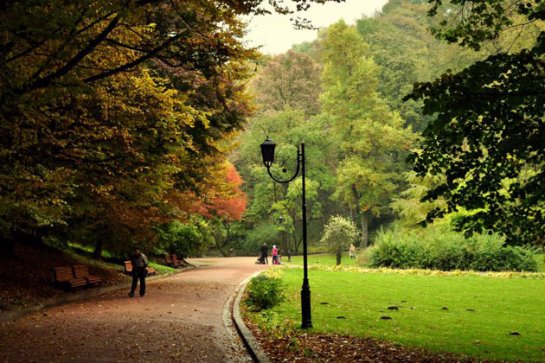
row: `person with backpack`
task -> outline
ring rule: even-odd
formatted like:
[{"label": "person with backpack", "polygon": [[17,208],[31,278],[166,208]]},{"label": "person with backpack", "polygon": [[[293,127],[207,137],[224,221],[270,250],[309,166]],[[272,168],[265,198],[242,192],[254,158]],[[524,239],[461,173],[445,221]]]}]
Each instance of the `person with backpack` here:
[{"label": "person with backpack", "polygon": [[140,286],[139,293],[140,297],[144,297],[146,288],[145,279],[147,275],[148,257],[144,254],[143,254],[139,248],[135,248],[130,260],[132,265],[132,279],[131,288],[129,293],[129,297],[134,297],[134,293],[136,289],[138,282],[140,282]]}]

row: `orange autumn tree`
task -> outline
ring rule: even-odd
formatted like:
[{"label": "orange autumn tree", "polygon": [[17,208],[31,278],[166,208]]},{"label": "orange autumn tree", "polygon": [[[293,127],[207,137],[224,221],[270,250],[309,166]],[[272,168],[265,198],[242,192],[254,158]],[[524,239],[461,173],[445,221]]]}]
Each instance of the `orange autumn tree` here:
[{"label": "orange autumn tree", "polygon": [[244,182],[233,164],[227,161],[224,168],[225,176],[225,180],[222,186],[222,194],[212,199],[211,210],[217,217],[226,222],[241,221],[247,205],[247,196],[240,188]]},{"label": "orange autumn tree", "polygon": [[214,231],[214,238],[215,246],[222,255],[227,256],[231,254],[232,250],[231,246],[235,238],[235,234],[232,227],[238,225],[235,223],[242,220],[247,204],[247,196],[240,188],[244,182],[240,175],[237,171],[233,164],[227,161],[224,165],[224,183],[220,184],[222,192],[221,194],[212,199],[211,210],[215,218],[213,219]]},{"label": "orange autumn tree", "polygon": [[207,248],[213,246],[224,255],[229,255],[232,232],[231,225],[241,220],[246,209],[247,199],[246,195],[240,188],[244,182],[233,165],[227,161],[223,161],[220,157],[210,158],[202,159],[202,165],[206,171],[192,190],[174,191],[169,195],[168,202],[172,205],[176,215],[175,219],[159,228],[159,246],[168,253],[176,253],[180,256],[185,257],[191,254],[197,255]]}]

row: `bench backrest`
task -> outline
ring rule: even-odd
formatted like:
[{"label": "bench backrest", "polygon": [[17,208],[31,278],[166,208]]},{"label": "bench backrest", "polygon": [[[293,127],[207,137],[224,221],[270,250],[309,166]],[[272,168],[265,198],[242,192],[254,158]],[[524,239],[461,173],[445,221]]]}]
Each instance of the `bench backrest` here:
[{"label": "bench backrest", "polygon": [[124,261],[124,267],[125,273],[133,272],[132,271],[132,264],[130,260],[128,261]]},{"label": "bench backrest", "polygon": [[173,263],[177,264],[179,261],[176,254],[172,254],[172,259]]},{"label": "bench backrest", "polygon": [[171,256],[167,254],[166,256],[165,254],[165,261],[167,264],[171,264],[173,263],[172,258]]},{"label": "bench backrest", "polygon": [[73,268],[74,276],[77,278],[81,277],[85,277],[89,276],[89,273],[88,266],[84,265],[74,265]]},{"label": "bench backrest", "polygon": [[73,272],[71,267],[67,266],[58,266],[60,267],[55,267],[53,270],[53,277],[54,281],[63,282],[72,280],[74,277]]}]

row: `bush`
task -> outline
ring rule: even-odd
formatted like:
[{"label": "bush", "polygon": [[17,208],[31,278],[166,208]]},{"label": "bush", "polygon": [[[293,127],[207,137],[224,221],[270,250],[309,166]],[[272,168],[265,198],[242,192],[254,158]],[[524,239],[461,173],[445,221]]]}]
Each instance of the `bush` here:
[{"label": "bush", "polygon": [[340,266],[341,260],[342,252],[348,249],[349,245],[354,242],[357,236],[357,230],[353,222],[340,216],[332,216],[328,222],[324,229],[324,233],[320,241],[320,244],[327,246],[331,252],[335,253],[336,257],[336,264]]},{"label": "bush", "polygon": [[213,238],[208,224],[204,219],[195,217],[188,223],[182,223],[176,220],[157,229],[159,233],[159,249],[169,253],[176,253],[181,258],[185,258],[189,256],[199,256],[206,247],[212,244]]},{"label": "bush", "polygon": [[283,288],[284,287],[282,282],[279,278],[262,275],[252,278],[248,286],[248,296],[246,300],[246,304],[256,311],[260,311],[265,309],[269,309],[282,302],[285,298]]},{"label": "bush", "polygon": [[396,230],[380,231],[377,236],[375,245],[367,250],[365,258],[371,267],[411,268],[434,269],[447,271],[452,270],[501,271],[538,271],[534,253],[530,250],[522,247],[503,246],[503,239],[495,235],[475,235],[467,239],[460,233],[453,231],[447,224],[442,225],[432,225],[425,229],[411,230]]}]

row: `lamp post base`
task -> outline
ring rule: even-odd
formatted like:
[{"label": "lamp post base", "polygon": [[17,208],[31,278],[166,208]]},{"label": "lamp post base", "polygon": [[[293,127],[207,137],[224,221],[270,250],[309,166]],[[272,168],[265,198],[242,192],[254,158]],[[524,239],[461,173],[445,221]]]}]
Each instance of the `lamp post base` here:
[{"label": "lamp post base", "polygon": [[308,279],[304,279],[301,291],[301,295],[302,317],[302,323],[301,328],[304,329],[312,328],[311,313],[311,293],[310,288],[308,283]]}]

